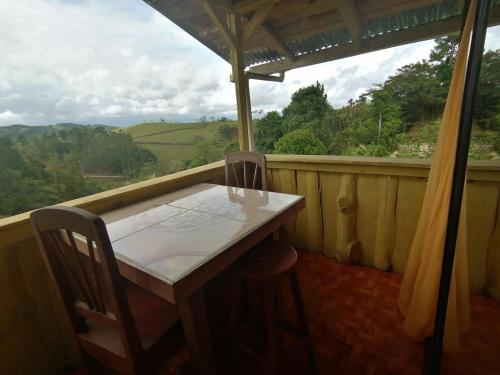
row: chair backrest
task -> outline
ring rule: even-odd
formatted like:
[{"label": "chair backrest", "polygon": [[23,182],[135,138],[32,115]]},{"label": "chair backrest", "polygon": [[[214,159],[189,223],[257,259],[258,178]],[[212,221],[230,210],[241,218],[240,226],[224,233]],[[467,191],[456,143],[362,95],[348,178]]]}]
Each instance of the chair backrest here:
[{"label": "chair backrest", "polygon": [[79,208],[56,206],[52,206],[32,212],[30,218],[35,231],[38,243],[42,251],[52,277],[63,301],[76,335],[89,332],[88,321],[95,321],[117,330],[121,338],[127,361],[135,368],[143,359],[144,353],[130,309],[116,261],[104,222],[100,217]]},{"label": "chair backrest", "polygon": [[231,186],[262,190],[267,190],[267,161],[265,155],[253,152],[235,152],[230,154],[226,155],[225,162],[225,181],[226,185]]}]

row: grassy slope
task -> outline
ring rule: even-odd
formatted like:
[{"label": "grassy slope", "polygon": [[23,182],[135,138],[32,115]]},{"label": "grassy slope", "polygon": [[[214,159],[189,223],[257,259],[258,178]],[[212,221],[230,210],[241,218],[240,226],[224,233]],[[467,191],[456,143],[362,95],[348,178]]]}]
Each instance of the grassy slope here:
[{"label": "grassy slope", "polygon": [[[198,123],[182,123],[178,124],[166,123],[148,123],[135,125],[130,127],[117,130],[131,135],[135,142],[154,153],[167,171],[171,171],[176,169],[187,160],[191,159],[193,151],[195,147],[194,143],[198,137],[198,141],[207,141],[214,142],[218,140],[217,132],[220,126],[225,125],[236,127],[235,121],[217,121],[215,122],[210,122],[205,125]],[[217,147],[222,151],[225,146]]]},{"label": "grassy slope", "polygon": [[[400,157],[419,158],[431,158],[432,154],[425,152],[421,155],[417,152],[409,151],[416,144],[428,144],[432,147],[429,149],[433,152],[438,135],[439,129],[439,120],[434,121],[425,121],[414,125],[406,134],[409,138],[408,143],[399,144],[397,155]],[[471,136],[471,140],[469,154],[469,159],[474,160],[485,160],[498,158],[498,154],[494,151],[493,142],[494,132],[481,129],[478,125],[473,124]]]}]

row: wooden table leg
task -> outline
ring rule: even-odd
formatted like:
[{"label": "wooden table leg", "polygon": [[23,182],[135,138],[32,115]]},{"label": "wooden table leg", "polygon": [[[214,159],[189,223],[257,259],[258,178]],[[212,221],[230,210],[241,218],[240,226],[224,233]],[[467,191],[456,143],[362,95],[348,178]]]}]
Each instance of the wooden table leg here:
[{"label": "wooden table leg", "polygon": [[184,299],[178,302],[178,306],[184,329],[186,339],[197,366],[199,374],[216,374],[216,368],[212,344],[209,327],[207,309],[204,292],[202,288],[200,288]]}]

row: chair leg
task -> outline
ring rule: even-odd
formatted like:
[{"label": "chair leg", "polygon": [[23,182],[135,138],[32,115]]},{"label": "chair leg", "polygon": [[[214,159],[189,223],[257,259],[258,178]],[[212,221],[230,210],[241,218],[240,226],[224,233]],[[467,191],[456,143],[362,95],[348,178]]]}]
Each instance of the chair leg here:
[{"label": "chair leg", "polygon": [[273,281],[268,285],[266,286],[264,294],[265,302],[264,300],[265,310],[267,349],[265,365],[266,369],[266,374],[270,375],[274,375],[278,374],[277,351],[277,338],[275,308],[275,286]]},{"label": "chair leg", "polygon": [[301,292],[298,277],[296,270],[293,270],[289,275],[293,297],[295,305],[299,320],[300,329],[302,333],[303,337],[307,344],[308,358],[311,371],[312,374],[318,374],[314,350],[310,336]]}]

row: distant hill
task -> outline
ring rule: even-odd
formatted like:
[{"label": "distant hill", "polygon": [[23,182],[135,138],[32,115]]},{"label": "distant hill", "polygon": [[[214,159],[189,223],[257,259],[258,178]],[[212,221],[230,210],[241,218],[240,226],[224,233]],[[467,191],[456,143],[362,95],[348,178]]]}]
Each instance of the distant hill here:
[{"label": "distant hill", "polygon": [[168,123],[164,122],[139,124],[125,128],[116,129],[115,131],[130,134],[135,142],[153,153],[167,171],[175,171],[188,160],[192,158],[196,145],[205,142],[209,142],[214,144],[217,150],[222,152],[231,139],[221,139],[219,128],[223,126],[231,128],[229,132],[230,137],[233,141],[237,139],[237,126],[235,121],[229,120],[225,121],[219,121],[188,123]]},{"label": "distant hill", "polygon": [[93,127],[104,127],[114,129],[114,126],[102,125],[87,125],[71,123],[59,123],[61,124],[49,125],[43,125],[33,126],[17,124],[13,125],[5,126],[0,126],[0,135],[5,135],[13,138],[17,138],[18,136],[23,135],[26,137],[59,131],[73,128],[78,127],[88,126]]}]

